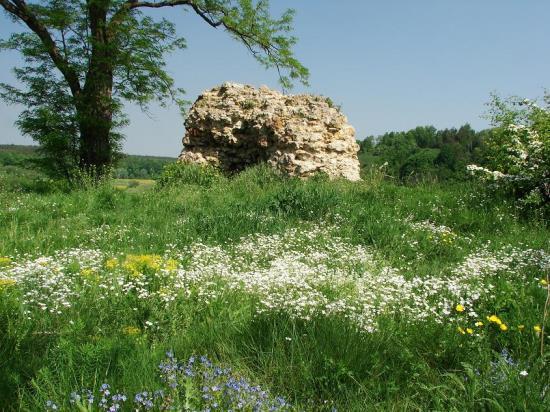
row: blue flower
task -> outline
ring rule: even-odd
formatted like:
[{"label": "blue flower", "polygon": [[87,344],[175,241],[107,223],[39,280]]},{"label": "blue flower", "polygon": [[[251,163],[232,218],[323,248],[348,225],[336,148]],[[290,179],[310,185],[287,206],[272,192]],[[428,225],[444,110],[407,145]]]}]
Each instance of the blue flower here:
[{"label": "blue flower", "polygon": [[286,400],[282,397],[279,396],[275,398],[276,402],[278,402],[281,407],[283,407],[287,405]]},{"label": "blue flower", "polygon": [[70,395],[70,403],[74,404],[74,403],[79,401],[81,400],[81,396],[75,392],[72,392]]},{"label": "blue flower", "polygon": [[205,355],[204,355],[200,357],[200,362],[204,365],[211,368],[212,364]]},{"label": "blue flower", "polygon": [[[162,390],[151,391],[147,390],[136,393],[132,399],[136,410],[144,410],[149,411],[154,409],[171,410],[175,407],[174,402],[183,395],[183,389],[179,389],[179,382],[185,382],[185,386],[191,385],[195,391],[201,391],[200,404],[196,406],[204,411],[219,410],[234,411],[243,409],[257,411],[278,411],[287,410],[288,405],[284,398],[280,397],[272,398],[269,392],[239,376],[232,373],[230,368],[224,369],[212,364],[206,356],[196,357],[191,355],[186,363],[178,362],[173,352],[169,351],[166,359],[159,364],[160,376],[165,386],[173,389],[167,398]],[[111,394],[111,388],[109,384],[105,383],[99,387],[99,402],[96,409],[112,412],[118,412],[123,408],[122,403],[127,400],[126,395],[119,393]],[[72,404],[87,399],[91,407],[94,401],[94,395],[92,391],[85,389],[70,393],[70,400]],[[47,405],[47,411],[55,411],[59,408],[50,400]]]},{"label": "blue flower", "polygon": [[49,410],[55,411],[58,410],[58,406],[53,401],[49,400],[46,403],[46,409]]},{"label": "blue flower", "polygon": [[113,395],[111,399],[114,402],[123,402],[127,400],[127,397],[125,395],[121,394],[115,394],[117,395]]}]

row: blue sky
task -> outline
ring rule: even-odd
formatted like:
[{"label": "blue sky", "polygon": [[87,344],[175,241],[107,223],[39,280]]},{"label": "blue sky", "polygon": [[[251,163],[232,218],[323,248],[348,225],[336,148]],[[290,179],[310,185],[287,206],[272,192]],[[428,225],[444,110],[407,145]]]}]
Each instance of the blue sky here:
[{"label": "blue sky", "polygon": [[[491,92],[534,98],[541,97],[545,88],[550,88],[550,0],[544,0],[339,0],[271,0],[274,14],[290,7],[296,9],[295,34],[300,40],[295,50],[298,57],[311,71],[310,88],[296,87],[292,93],[304,92],[327,95],[339,104],[356,130],[359,139],[393,130],[404,130],[421,125],[433,125],[440,128],[458,126],[467,122],[477,129],[488,127],[487,121],[482,118]],[[168,57],[168,67],[178,86],[187,90],[187,100],[194,100],[202,91],[228,81],[279,88],[275,72],[263,70],[244,48],[222,31],[209,27],[191,12],[180,8],[167,11],[151,11],[152,15],[168,17],[178,23],[178,33],[187,39],[188,49]],[[175,107],[152,107],[150,115],[143,114],[137,107],[127,106],[131,124],[124,131],[126,138],[124,149],[126,153],[177,156],[181,150],[181,140],[184,133],[182,119]],[[11,143],[30,144],[31,140],[20,135],[13,124],[22,108],[0,104],[0,144]],[[18,62],[17,54],[2,52],[0,56],[0,82],[13,82],[10,67]],[[0,19],[0,38],[19,28],[1,14]]]}]

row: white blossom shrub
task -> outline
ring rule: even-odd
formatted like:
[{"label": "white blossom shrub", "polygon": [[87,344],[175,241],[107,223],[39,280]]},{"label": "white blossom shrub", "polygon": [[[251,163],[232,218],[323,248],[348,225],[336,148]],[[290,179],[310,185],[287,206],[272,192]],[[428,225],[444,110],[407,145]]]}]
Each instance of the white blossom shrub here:
[{"label": "white blossom shrub", "polygon": [[528,209],[538,209],[542,207],[547,211],[550,198],[550,93],[546,92],[543,105],[539,105],[536,101],[514,97],[504,100],[495,95],[490,105],[490,118],[494,128],[485,141],[486,157],[486,165],[468,165],[468,171],[493,188],[502,190],[518,199],[522,207]]}]

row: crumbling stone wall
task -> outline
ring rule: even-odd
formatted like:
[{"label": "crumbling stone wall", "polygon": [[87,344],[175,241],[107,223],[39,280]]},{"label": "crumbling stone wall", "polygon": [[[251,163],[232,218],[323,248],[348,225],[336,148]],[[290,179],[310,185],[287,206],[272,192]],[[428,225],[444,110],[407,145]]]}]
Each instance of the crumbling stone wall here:
[{"label": "crumbling stone wall", "polygon": [[332,177],[341,177],[351,180],[359,180],[358,146],[355,139],[355,131],[341,112],[329,104],[325,97],[306,95],[285,95],[265,87],[257,89],[251,86],[229,83],[224,84],[203,93],[194,104],[185,123],[186,134],[183,140],[184,149],[179,157],[180,161],[215,165],[226,171],[238,171],[256,163],[265,162],[290,175],[302,177],[307,177],[317,172],[323,172]]}]

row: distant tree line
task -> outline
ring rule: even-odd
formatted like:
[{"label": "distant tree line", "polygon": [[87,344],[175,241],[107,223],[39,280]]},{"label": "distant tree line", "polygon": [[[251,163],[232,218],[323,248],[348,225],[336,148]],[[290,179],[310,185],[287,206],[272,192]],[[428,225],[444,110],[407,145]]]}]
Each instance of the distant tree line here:
[{"label": "distant tree line", "polygon": [[175,161],[175,158],[127,155],[123,157],[114,171],[114,176],[117,178],[144,179],[157,179],[162,174],[163,170],[166,165]]},{"label": "distant tree line", "polygon": [[389,132],[377,137],[371,136],[359,142],[360,148],[359,157],[363,170],[382,169],[386,174],[402,181],[416,181],[426,179],[438,179],[442,180],[455,179],[462,179],[468,176],[466,166],[473,163],[478,164],[484,164],[484,141],[491,130],[476,131],[467,124],[458,129],[454,128],[439,130],[432,126],[423,126],[403,132]]}]

